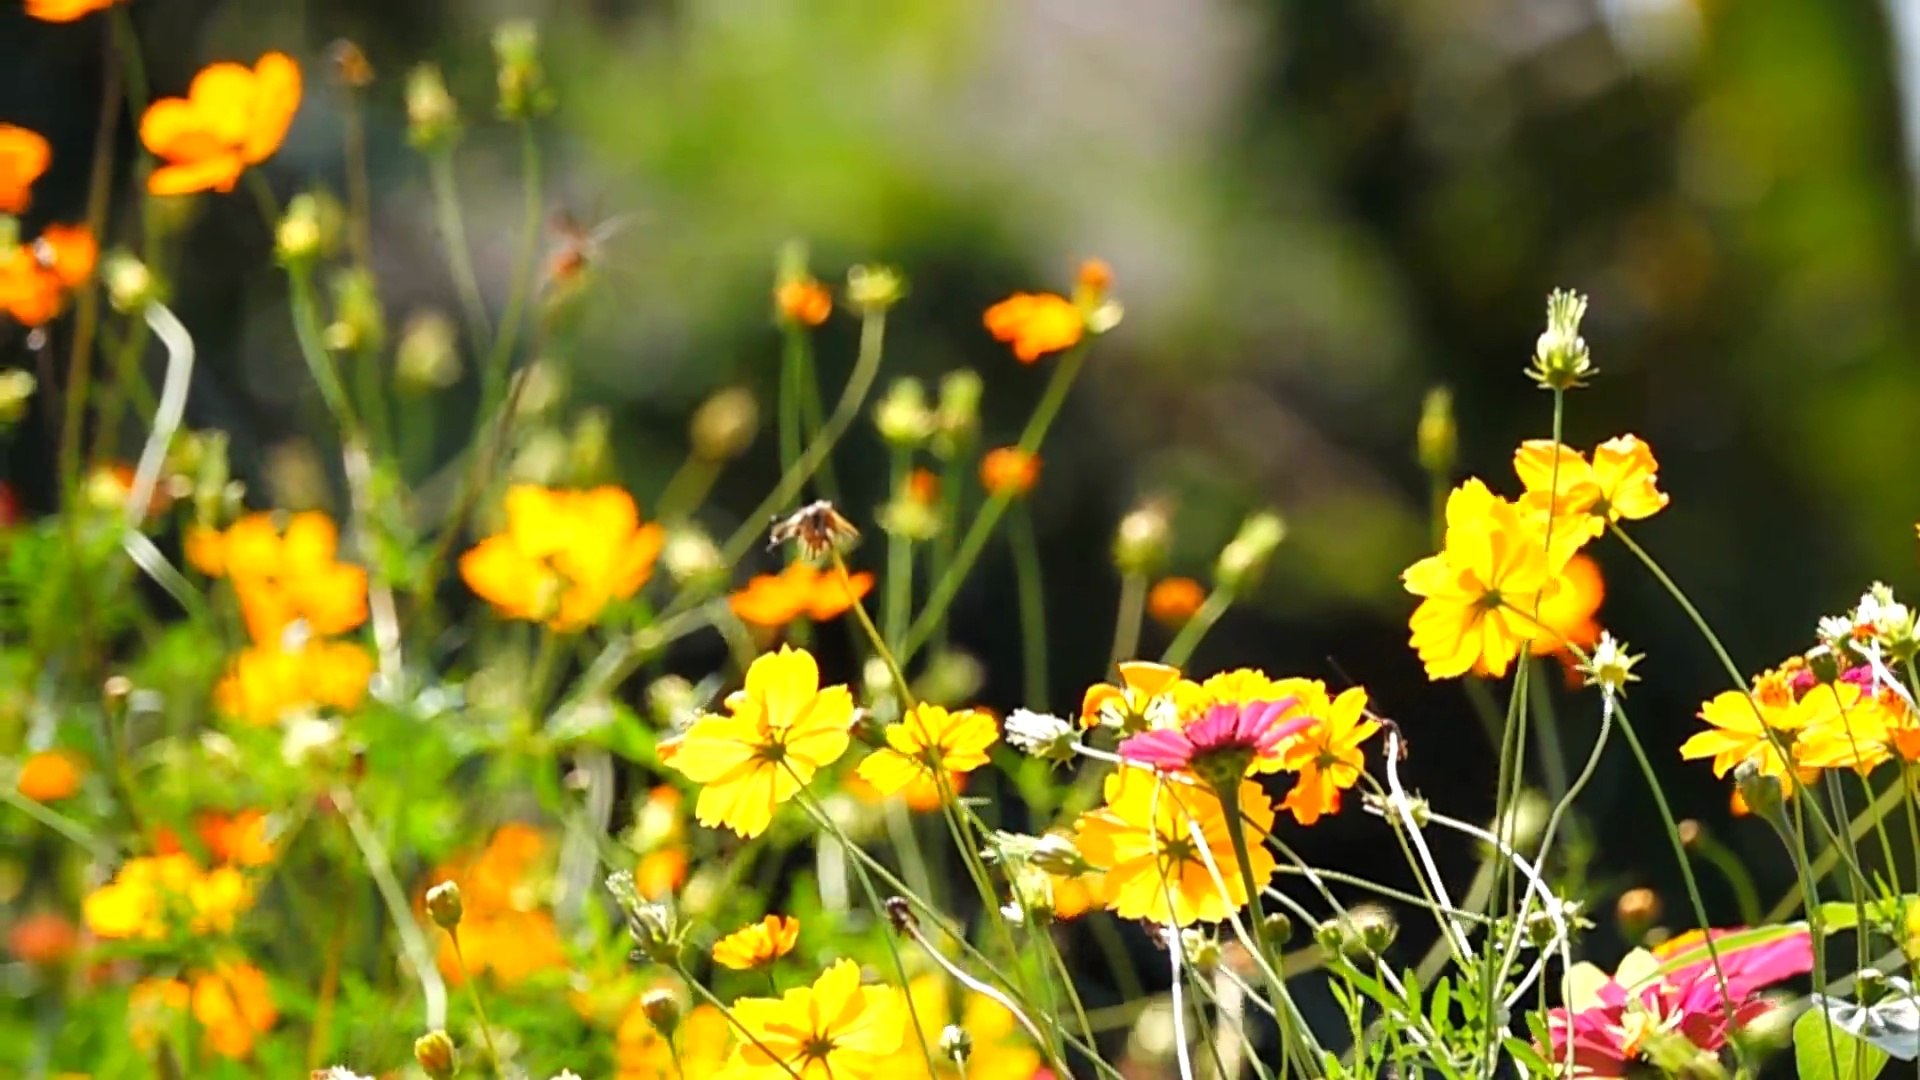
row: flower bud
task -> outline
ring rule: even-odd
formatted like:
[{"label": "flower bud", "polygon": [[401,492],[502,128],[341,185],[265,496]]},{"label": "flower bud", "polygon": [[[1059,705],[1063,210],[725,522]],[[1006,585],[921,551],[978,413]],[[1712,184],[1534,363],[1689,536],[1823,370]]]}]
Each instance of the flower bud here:
[{"label": "flower bud", "polygon": [[1050,874],[1061,877],[1075,877],[1089,872],[1092,868],[1070,837],[1059,833],[1049,833],[1037,838],[1028,860],[1036,867]]},{"label": "flower bud", "polygon": [[672,727],[693,716],[698,707],[699,701],[695,687],[686,678],[676,675],[667,675],[647,685],[644,696],[648,711],[659,724]]},{"label": "flower bud", "polygon": [[423,1071],[433,1080],[447,1080],[456,1073],[456,1055],[454,1045],[449,1035],[444,1030],[434,1030],[418,1038],[414,1044],[414,1056]]},{"label": "flower bud", "polygon": [[462,373],[457,332],[451,320],[438,311],[429,310],[412,314],[403,326],[396,352],[396,379],[402,392],[421,393],[447,389],[457,383]]},{"label": "flower bud", "polygon": [[1270,948],[1277,950],[1285,946],[1292,939],[1294,927],[1292,920],[1285,912],[1275,911],[1265,915],[1263,922],[1264,935]]},{"label": "flower bud", "polygon": [[1689,850],[1695,849],[1700,843],[1709,837],[1703,824],[1696,819],[1684,819],[1677,824],[1676,833],[1683,847]]},{"label": "flower bud", "polygon": [[1181,932],[1181,945],[1187,961],[1197,973],[1204,977],[1209,977],[1218,969],[1222,956],[1221,945],[1211,932],[1197,928],[1189,928]]},{"label": "flower bud", "polygon": [[0,425],[10,425],[16,423],[24,416],[28,403],[36,388],[38,382],[31,373],[23,369],[0,370]]},{"label": "flower bud", "polygon": [[680,587],[694,589],[699,595],[716,591],[726,583],[729,572],[718,547],[707,533],[696,526],[687,525],[672,528],[662,549],[661,560],[672,580]]},{"label": "flower bud", "polygon": [[1273,553],[1286,536],[1286,525],[1278,514],[1268,511],[1254,514],[1245,520],[1236,536],[1222,550],[1216,563],[1216,583],[1223,588],[1238,591],[1253,584],[1264,570]]},{"label": "flower bud", "polygon": [[681,1004],[672,991],[663,988],[646,992],[641,1001],[641,1010],[648,1020],[664,1037],[671,1038],[677,1029],[682,1013]]},{"label": "flower bud", "polygon": [[539,31],[532,20],[510,20],[499,25],[491,38],[496,59],[499,115],[505,120],[526,121],[551,111],[555,104],[553,93],[547,84],[539,57]]},{"label": "flower bud", "polygon": [[876,510],[876,521],[884,532],[915,542],[926,542],[938,536],[945,525],[941,507],[902,495],[891,500]]},{"label": "flower bud", "polygon": [[582,487],[589,487],[600,482],[612,471],[611,421],[606,409],[590,408],[583,411],[575,422],[569,447],[569,474],[573,483]]},{"label": "flower bud", "polygon": [[1750,759],[1739,763],[1734,772],[1736,789],[1751,812],[1770,822],[1781,821],[1784,801],[1783,785],[1778,778],[1763,773],[1756,762]]},{"label": "flower bud", "polygon": [[458,107],[447,88],[442,73],[436,65],[427,63],[416,66],[409,74],[406,85],[405,98],[409,127],[409,142],[417,149],[429,152],[446,150],[458,139],[460,132]]},{"label": "flower bud", "polygon": [[1624,940],[1630,942],[1640,941],[1651,926],[1659,920],[1662,912],[1662,906],[1657,894],[1651,888],[1639,887],[1624,892],[1617,900],[1615,913],[1617,926]]},{"label": "flower bud", "polygon": [[848,270],[847,299],[851,309],[862,315],[881,314],[896,304],[905,296],[906,287],[905,280],[898,271],[888,267],[857,265]]},{"label": "flower bud", "polygon": [[935,416],[928,405],[925,387],[917,378],[903,377],[894,381],[886,394],[875,407],[873,415],[875,425],[883,440],[899,449],[915,449],[925,442],[934,432]]},{"label": "flower bud", "polygon": [[691,421],[690,431],[693,454],[709,463],[719,463],[735,459],[752,444],[758,424],[758,407],[753,395],[747,390],[738,387],[722,390],[710,398],[697,409]]},{"label": "flower bud", "polygon": [[352,267],[338,272],[331,279],[335,320],[324,330],[323,339],[328,348],[337,352],[373,354],[382,350],[386,340],[386,325],[383,307],[373,275],[363,267]]},{"label": "flower bud", "polygon": [[1116,532],[1113,553],[1115,565],[1125,576],[1150,576],[1166,561],[1171,541],[1171,524],[1166,505],[1157,499],[1142,504],[1122,518]]},{"label": "flower bud", "polygon": [[1537,340],[1534,358],[1528,373],[1542,388],[1564,391],[1585,385],[1583,380],[1595,372],[1587,345],[1578,332],[1587,307],[1587,297],[1565,290],[1555,290],[1548,298],[1547,329]]},{"label": "flower bud", "polygon": [[1515,852],[1530,853],[1540,840],[1551,814],[1551,806],[1548,800],[1535,789],[1523,789],[1507,809],[1505,815],[1494,823],[1489,830],[1504,843],[1509,844]]},{"label": "flower bud", "polygon": [[943,1029],[939,1041],[939,1050],[943,1059],[953,1061],[963,1068],[973,1052],[973,1039],[963,1026],[948,1023]]},{"label": "flower bud", "polygon": [[1417,457],[1420,466],[1429,474],[1443,479],[1449,477],[1457,455],[1458,434],[1454,417],[1452,393],[1447,387],[1433,387],[1426,396],[1416,433]]},{"label": "flower bud", "polygon": [[450,880],[441,882],[429,889],[426,895],[426,907],[429,915],[436,925],[448,931],[454,930],[461,923],[464,911],[460,887],[456,882]]},{"label": "flower bud", "polygon": [[124,314],[136,314],[144,311],[147,304],[156,298],[157,292],[152,274],[141,261],[127,252],[115,250],[102,261],[101,272],[109,300],[115,310]]},{"label": "flower bud", "polygon": [[933,418],[934,436],[932,449],[936,457],[949,461],[971,447],[978,430],[980,406],[984,388],[981,377],[970,369],[959,369],[944,376],[940,383],[937,407]]}]

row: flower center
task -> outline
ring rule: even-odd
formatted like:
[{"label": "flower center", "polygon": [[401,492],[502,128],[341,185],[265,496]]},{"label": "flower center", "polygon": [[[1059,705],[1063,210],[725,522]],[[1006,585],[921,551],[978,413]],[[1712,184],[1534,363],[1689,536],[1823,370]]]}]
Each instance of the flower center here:
[{"label": "flower center", "polygon": [[825,1062],[836,1048],[836,1044],[832,1039],[822,1035],[816,1035],[802,1046],[802,1057],[804,1062],[819,1061]]}]

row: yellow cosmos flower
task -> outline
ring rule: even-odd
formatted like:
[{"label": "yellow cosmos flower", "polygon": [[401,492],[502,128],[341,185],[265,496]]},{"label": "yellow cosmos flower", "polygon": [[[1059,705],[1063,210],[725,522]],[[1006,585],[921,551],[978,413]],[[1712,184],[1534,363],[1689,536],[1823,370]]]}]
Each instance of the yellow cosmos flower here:
[{"label": "yellow cosmos flower", "polygon": [[[948,979],[940,974],[916,975],[907,991],[921,1028],[918,1038],[909,1030],[900,1049],[887,1060],[881,1075],[898,1080],[1033,1080],[1044,1061],[1011,1012],[987,996],[971,992],[963,997],[957,1018]],[[953,1061],[941,1059],[937,1050],[945,1030],[951,1023],[965,1032],[972,1043],[963,1072]],[[921,1037],[929,1048],[935,1048],[933,1073],[928,1071],[927,1055],[921,1050]]]},{"label": "yellow cosmos flower", "polygon": [[1871,694],[1846,681],[1828,686],[1817,686],[1806,695],[1833,695],[1838,704],[1801,729],[1791,749],[1795,763],[1802,768],[1852,768],[1865,775],[1884,762],[1897,757],[1909,761],[1920,746],[1920,732],[1912,713],[1894,693]]},{"label": "yellow cosmos flower", "polygon": [[797,943],[800,926],[798,919],[769,913],[761,922],[750,924],[718,940],[712,948],[712,957],[717,964],[736,970],[751,970],[769,965],[792,950]]},{"label": "yellow cosmos flower", "polygon": [[515,485],[505,494],[506,531],[487,538],[460,558],[460,572],[470,587],[506,618],[545,622],[555,630],[574,631],[594,621],[609,602],[631,598],[649,578],[664,541],[664,530],[658,523],[641,524],[634,499],[624,490],[608,486],[585,491],[554,490],[531,485]]},{"label": "yellow cosmos flower", "polygon": [[1792,748],[1797,733],[1806,727],[1844,721],[1844,713],[1858,701],[1859,688],[1846,684],[1814,687],[1796,702],[1776,703],[1738,691],[1725,691],[1703,705],[1698,716],[1712,727],[1689,738],[1679,750],[1683,760],[1711,758],[1714,774],[1720,778],[1744,762],[1752,760],[1763,775],[1786,779],[1788,767],[1779,747]]},{"label": "yellow cosmos flower", "polygon": [[[1318,723],[1297,737],[1282,755],[1282,767],[1298,773],[1298,779],[1281,804],[1303,825],[1313,825],[1322,815],[1339,811],[1342,791],[1354,787],[1364,769],[1364,755],[1359,747],[1379,730],[1379,724],[1366,716],[1367,692],[1357,687],[1346,690],[1312,714],[1320,718]],[[1323,688],[1317,704],[1325,701]]]},{"label": "yellow cosmos flower", "polygon": [[830,966],[811,986],[787,991],[779,998],[741,998],[733,1004],[734,1017],[745,1034],[735,1050],[727,1074],[732,1080],[771,1080],[797,1075],[804,1080],[871,1080],[907,1036],[907,1015],[900,992],[889,988],[860,986],[858,964],[843,959]]},{"label": "yellow cosmos flower", "polygon": [[717,1008],[702,1003],[682,1017],[670,1041],[647,1018],[640,998],[635,999],[615,1031],[616,1080],[687,1080],[698,1077],[719,1077],[732,1049],[733,1033],[731,1024]]},{"label": "yellow cosmos flower", "polygon": [[[1125,770],[1106,777],[1107,806],[1082,816],[1076,824],[1076,842],[1087,862],[1104,870],[1102,888],[1104,904],[1122,917],[1184,926],[1197,921],[1218,921],[1247,903],[1246,884],[1238,870],[1221,802],[1207,789],[1164,781],[1124,783]],[[1250,834],[1257,837],[1271,831],[1275,812],[1265,792],[1252,781],[1243,782],[1239,794],[1240,811]],[[1263,844],[1252,843],[1249,854],[1254,879],[1262,888],[1275,872],[1275,859]],[[1227,888],[1224,896],[1207,864],[1209,856]],[[1205,857],[1193,834],[1196,825],[1205,843]]]},{"label": "yellow cosmos flower", "polygon": [[915,706],[901,722],[890,726],[886,732],[888,746],[872,754],[860,764],[857,775],[885,796],[891,796],[918,780],[932,780],[940,769],[950,774],[965,774],[988,763],[987,751],[998,739],[997,726],[990,715],[971,709],[952,711],[925,703]]},{"label": "yellow cosmos flower", "polygon": [[1657,488],[1657,463],[1649,445],[1631,434],[1608,440],[1595,448],[1591,464],[1581,453],[1549,440],[1524,441],[1514,459],[1515,472],[1528,491],[1521,503],[1532,512],[1570,518],[1568,524],[1585,538],[1600,536],[1611,521],[1645,519],[1667,506],[1669,496]]},{"label": "yellow cosmos flower", "polygon": [[240,871],[226,865],[204,872],[190,855],[177,853],[133,858],[122,865],[112,881],[89,894],[83,901],[82,915],[90,930],[101,938],[158,940],[166,937],[173,927],[183,924],[193,933],[230,931],[238,915],[253,904],[252,885]]},{"label": "yellow cosmos flower", "polygon": [[1121,685],[1097,684],[1086,690],[1081,710],[1082,727],[1091,728],[1104,723],[1130,733],[1173,725],[1178,716],[1172,695],[1181,679],[1180,669],[1167,665],[1143,661],[1129,661],[1118,664]]},{"label": "yellow cosmos flower", "polygon": [[777,653],[762,655],[749,666],[744,689],[729,696],[726,703],[731,715],[707,715],[694,722],[667,764],[701,786],[694,814],[703,825],[728,827],[745,838],[760,835],[770,824],[776,807],[794,796],[816,771],[838,759],[846,751],[855,707],[846,686],[820,687],[818,666],[810,652],[784,647]]},{"label": "yellow cosmos flower", "polygon": [[1494,677],[1503,675],[1519,652],[1542,631],[1527,615],[1559,589],[1558,566],[1549,558],[1542,529],[1522,517],[1515,505],[1492,494],[1480,480],[1471,479],[1452,492],[1447,502],[1445,549],[1408,567],[1402,575],[1407,591],[1424,599],[1410,618],[1411,640],[1431,679],[1458,677],[1480,664]]}]

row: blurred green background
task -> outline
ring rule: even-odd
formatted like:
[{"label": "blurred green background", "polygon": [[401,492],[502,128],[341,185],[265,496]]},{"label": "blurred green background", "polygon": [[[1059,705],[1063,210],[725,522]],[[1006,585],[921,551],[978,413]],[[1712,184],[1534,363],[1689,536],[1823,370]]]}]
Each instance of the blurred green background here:
[{"label": "blurred green background", "polygon": [[[1808,646],[1818,614],[1845,610],[1871,580],[1915,586],[1920,351],[1916,351],[1914,209],[1920,22],[1911,5],[1782,0],[1448,0],[1252,3],[1215,0],[509,2],[134,0],[154,89],[177,93],[202,63],[286,48],[309,68],[307,103],[269,174],[282,199],[315,182],[341,191],[340,112],[323,76],[327,45],[343,36],[362,44],[380,77],[369,91],[376,258],[392,326],[421,309],[455,310],[420,158],[406,146],[402,76],[419,59],[442,63],[471,125],[458,157],[483,291],[499,306],[510,278],[521,192],[512,133],[491,117],[490,27],[507,15],[539,18],[560,106],[542,136],[549,204],[587,222],[620,217],[574,357],[576,402],[611,410],[623,478],[647,507],[686,451],[685,417],[716,388],[754,386],[768,415],[779,353],[767,301],[776,249],[804,238],[823,278],[869,258],[904,267],[913,292],[892,323],[885,379],[973,365],[986,377],[989,445],[1015,435],[1048,372],[1020,366],[982,330],[979,312],[1014,288],[1066,288],[1078,257],[1108,258],[1128,317],[1103,341],[1050,444],[1035,506],[1049,562],[1048,607],[1059,708],[1102,675],[1118,587],[1106,556],[1117,516],[1148,495],[1177,500],[1175,570],[1202,576],[1245,511],[1273,504],[1292,530],[1260,594],[1227,619],[1198,654],[1202,671],[1243,663],[1365,685],[1409,736],[1408,782],[1462,815],[1489,812],[1495,759],[1457,684],[1428,685],[1405,643],[1408,599],[1395,575],[1427,548],[1427,486],[1411,451],[1421,397],[1437,383],[1456,390],[1463,469],[1512,494],[1511,449],[1548,431],[1549,400],[1522,376],[1552,286],[1591,293],[1587,336],[1602,376],[1569,400],[1567,440],[1582,447],[1630,431],[1656,447],[1672,508],[1634,531],[1689,590],[1745,668],[1756,671]],[[321,416],[292,344],[268,233],[245,193],[196,206],[175,294],[204,352],[189,423],[233,432],[238,473],[258,485]],[[1600,621],[1648,655],[1629,703],[1676,805],[1746,850],[1770,900],[1791,877],[1763,825],[1726,822],[1726,787],[1673,753],[1724,676],[1680,614],[1619,548],[1600,546],[1610,590]],[[35,214],[78,217],[98,99],[103,22],[45,27],[0,9],[0,117],[49,132],[57,154]],[[1584,799],[1603,878],[1658,887],[1677,916],[1684,904],[1633,760],[1616,747]],[[1020,688],[1010,568],[998,544],[957,609],[956,637],[988,663],[987,704],[1011,705]],[[1399,877],[1388,836],[1355,809],[1299,839],[1309,858]],[[765,431],[720,487],[707,523],[729,528],[774,482],[774,439]],[[838,456],[857,522],[884,496],[885,454],[864,425]],[[50,424],[28,425],[6,461],[29,506],[47,507]],[[473,412],[472,379],[424,403],[449,451]],[[1593,696],[1558,695],[1567,752],[1584,756],[1598,718]],[[829,394],[851,360],[852,326],[839,319],[819,339]]]}]

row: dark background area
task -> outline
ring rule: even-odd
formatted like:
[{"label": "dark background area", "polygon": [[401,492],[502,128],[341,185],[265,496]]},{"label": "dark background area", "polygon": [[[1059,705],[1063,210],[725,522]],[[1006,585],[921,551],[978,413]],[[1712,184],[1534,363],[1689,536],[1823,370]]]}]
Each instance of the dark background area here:
[{"label": "dark background area", "polygon": [[[561,106],[543,133],[550,203],[585,219],[633,215],[606,253],[602,291],[575,350],[577,400],[610,410],[625,480],[646,507],[685,453],[684,418],[714,388],[743,383],[772,394],[779,346],[765,314],[774,251],[789,237],[807,238],[823,277],[868,258],[903,266],[914,288],[892,325],[885,378],[973,365],[987,378],[987,439],[1011,441],[1048,372],[1019,366],[980,328],[981,309],[1015,288],[1066,287],[1077,257],[1109,258],[1128,319],[1099,349],[1049,445],[1034,505],[1044,545],[1057,708],[1101,677],[1118,589],[1106,558],[1115,521],[1139,497],[1168,494],[1177,501],[1175,570],[1202,576],[1245,511],[1273,504],[1292,530],[1260,592],[1218,626],[1192,665],[1201,673],[1241,664],[1364,684],[1410,739],[1405,777],[1440,809],[1476,820],[1488,815],[1497,760],[1457,683],[1429,684],[1408,647],[1398,570],[1427,550],[1427,488],[1411,447],[1422,395],[1437,383],[1457,394],[1462,468],[1513,494],[1512,447],[1548,433],[1549,399],[1522,376],[1552,286],[1591,293],[1586,335],[1602,375],[1568,400],[1567,440],[1582,447],[1630,431],[1653,443],[1673,506],[1633,531],[1691,593],[1742,665],[1755,671],[1809,645],[1816,616],[1845,609],[1871,580],[1914,585],[1916,497],[1913,157],[1916,34],[1879,5],[1795,0],[1433,0],[1401,4],[1162,0],[821,2],[257,3],[137,0],[133,8],[155,93],[178,93],[201,64],[286,48],[308,69],[306,105],[268,174],[282,200],[313,183],[341,190],[340,116],[323,78],[326,46],[343,35],[362,44],[380,77],[368,92],[376,257],[392,326],[425,307],[455,311],[418,157],[405,145],[404,69],[424,58],[442,63],[470,125],[459,160],[481,285],[496,306],[507,292],[520,196],[511,132],[491,117],[490,26],[509,14],[540,18]],[[271,492],[275,461],[322,426],[293,346],[267,232],[246,192],[195,201],[172,293],[202,352],[188,422],[232,433],[237,474]],[[1727,787],[1674,753],[1725,676],[1681,614],[1623,550],[1602,544],[1606,626],[1648,655],[1628,703],[1677,813],[1697,817],[1746,854],[1769,902],[1789,885],[1789,866],[1761,824],[1726,820]],[[80,217],[99,96],[105,20],[46,27],[0,7],[0,118],[48,133],[56,150],[29,223]],[[1682,924],[1685,902],[1642,778],[1616,745],[1580,805],[1599,851],[1593,873],[1616,886],[1653,885]],[[955,638],[987,663],[986,705],[1011,705],[1020,689],[1011,569],[997,544],[956,609]],[[1354,808],[1293,839],[1309,860],[1398,881],[1405,871],[1385,829]],[[773,483],[775,444],[766,431],[719,489],[708,523],[727,529]],[[21,427],[0,461],[31,509],[49,506],[51,424]],[[882,496],[886,458],[864,425],[838,456],[856,511]],[[1560,692],[1557,715],[1576,768],[1597,727],[1597,697]],[[472,379],[429,402],[450,449],[474,407]],[[829,393],[851,360],[853,326],[839,319],[819,339]],[[0,365],[34,364],[19,336],[0,335]],[[1704,873],[1717,920],[1732,919],[1724,887]],[[1472,853],[1455,844],[1450,863],[1464,878]]]}]

